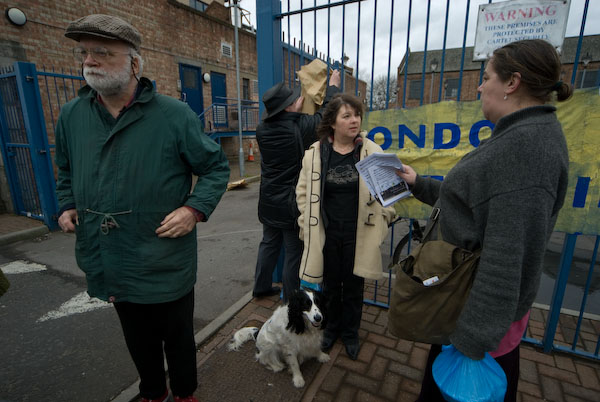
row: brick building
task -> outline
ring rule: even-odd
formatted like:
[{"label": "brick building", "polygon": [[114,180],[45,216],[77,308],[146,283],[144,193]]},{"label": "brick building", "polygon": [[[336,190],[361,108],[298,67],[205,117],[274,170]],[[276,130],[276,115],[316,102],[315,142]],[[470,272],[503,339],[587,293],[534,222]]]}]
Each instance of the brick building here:
[{"label": "brick building", "polygon": [[[157,90],[164,94],[186,100],[198,114],[214,102],[213,90],[220,90],[219,96],[233,98],[237,97],[236,88],[234,33],[229,8],[225,7],[223,0],[161,0],[143,1],[139,0],[123,1],[67,0],[59,2],[39,0],[19,0],[11,2],[0,1],[2,12],[11,7],[17,7],[27,15],[27,23],[22,26],[14,26],[4,17],[0,26],[0,65],[8,65],[15,61],[26,61],[36,64],[39,70],[41,66],[51,67],[58,71],[79,71],[81,67],[70,54],[75,42],[64,37],[64,30],[69,22],[81,16],[93,13],[103,13],[119,16],[132,23],[141,32],[143,39],[140,53],[145,61],[143,75],[156,82]],[[243,99],[258,100],[257,85],[256,36],[247,26],[239,30],[240,75]],[[199,96],[195,101],[190,98],[193,91]],[[215,78],[217,85],[209,78]]]},{"label": "brick building", "polygon": [[[398,94],[398,103],[394,106],[402,107],[404,84],[405,66],[407,66],[406,75],[407,82],[405,100],[405,108],[419,106],[421,102],[421,95],[423,91],[423,104],[435,103],[441,100],[457,100],[459,88],[459,79],[462,54],[462,48],[453,48],[445,50],[441,98],[440,97],[440,77],[442,54],[442,50],[429,50],[427,54],[424,86],[422,82],[424,52],[409,52],[408,58],[404,57],[397,70]],[[582,45],[574,88],[581,88],[598,86],[600,81],[600,35],[583,36]],[[460,101],[476,100],[482,63],[473,61],[473,47],[466,47],[465,51],[462,84],[460,91]],[[563,65],[562,78],[565,82],[570,82],[577,48],[578,37],[571,37],[564,40],[561,57]]]},{"label": "brick building", "polygon": [[[116,15],[132,23],[141,33],[143,38],[140,53],[145,60],[143,75],[154,81],[159,92],[185,101],[199,114],[214,103],[236,103],[237,92],[235,62],[235,41],[230,8],[226,7],[223,0],[132,0],[128,1],[66,0],[56,1],[34,0],[16,0],[9,2],[1,0],[0,6],[3,16],[0,23],[0,67],[10,66],[17,61],[34,63],[38,71],[54,71],[81,76],[81,66],[72,56],[73,41],[64,37],[64,31],[69,22],[87,14],[98,13]],[[242,24],[238,31],[240,55],[240,85],[242,99],[258,101],[256,36],[252,28]],[[40,92],[47,92],[41,94],[46,121],[49,143],[54,144],[53,128],[59,105],[51,104],[55,94],[74,93],[80,84],[77,80],[75,88],[67,88],[68,82],[59,80],[42,88],[44,84],[40,78]],[[206,118],[207,130],[211,128],[213,117],[224,113],[226,124],[237,128],[237,112],[234,107],[221,107]],[[12,209],[6,178],[0,161],[0,213]],[[8,10],[12,8],[18,8],[26,17],[26,24],[16,25],[8,19]],[[228,154],[237,154],[238,147],[237,138],[226,138],[221,143]]]}]

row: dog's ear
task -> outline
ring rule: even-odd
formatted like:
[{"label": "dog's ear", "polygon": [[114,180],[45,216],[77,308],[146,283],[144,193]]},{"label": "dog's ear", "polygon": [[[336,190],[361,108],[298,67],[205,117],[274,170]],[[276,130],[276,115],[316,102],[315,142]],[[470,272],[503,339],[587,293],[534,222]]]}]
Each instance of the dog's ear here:
[{"label": "dog's ear", "polygon": [[302,334],[305,330],[305,324],[302,305],[303,303],[303,299],[305,296],[303,292],[295,289],[289,300],[288,307],[288,323],[286,329],[297,334]]}]

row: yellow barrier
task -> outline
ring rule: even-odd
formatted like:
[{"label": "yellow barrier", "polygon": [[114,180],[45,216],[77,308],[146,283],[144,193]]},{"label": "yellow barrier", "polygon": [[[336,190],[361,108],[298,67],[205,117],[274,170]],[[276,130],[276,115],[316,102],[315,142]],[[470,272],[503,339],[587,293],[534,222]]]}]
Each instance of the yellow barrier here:
[{"label": "yellow barrier", "polygon": [[[409,109],[393,109],[368,113],[363,122],[363,129],[387,152],[395,152],[401,161],[414,167],[419,174],[443,177],[464,155],[476,147],[480,141],[490,136],[492,124],[483,118],[479,101],[465,102],[448,101]],[[565,102],[557,103],[557,115],[563,127],[569,150],[569,186],[565,202],[554,230],[595,235],[600,233],[600,185],[599,181],[600,163],[600,98],[597,88],[584,90],[577,90],[572,98]],[[395,204],[398,215],[422,219],[429,217],[430,207],[411,197]]]}]

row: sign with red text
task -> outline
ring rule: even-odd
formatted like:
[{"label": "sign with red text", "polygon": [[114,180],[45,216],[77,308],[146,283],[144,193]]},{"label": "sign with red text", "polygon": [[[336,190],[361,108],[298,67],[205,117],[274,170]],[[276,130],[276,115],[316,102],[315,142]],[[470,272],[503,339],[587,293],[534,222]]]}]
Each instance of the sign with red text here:
[{"label": "sign with red text", "polygon": [[491,57],[494,50],[512,42],[529,39],[543,39],[555,46],[560,54],[564,38],[568,14],[569,14],[570,0],[527,0],[521,1],[517,0],[481,5],[479,7],[476,35],[475,39],[473,61],[483,61]]}]

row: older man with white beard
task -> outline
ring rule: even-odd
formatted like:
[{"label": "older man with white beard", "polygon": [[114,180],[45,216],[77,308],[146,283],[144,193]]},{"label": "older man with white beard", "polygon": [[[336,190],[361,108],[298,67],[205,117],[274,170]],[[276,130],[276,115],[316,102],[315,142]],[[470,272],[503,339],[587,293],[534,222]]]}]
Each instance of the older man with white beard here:
[{"label": "older man with white beard", "polygon": [[[205,135],[199,119],[187,105],[177,100],[156,93],[151,82],[141,76],[143,64],[140,54],[141,36],[135,27],[118,17],[96,14],[81,18],[69,24],[65,36],[78,42],[73,52],[87,82],[76,98],[62,108],[56,130],[56,162],[58,169],[59,224],[63,231],[76,233],[76,254],[78,265],[86,274],[89,295],[113,303],[119,317],[127,346],[140,376],[140,394],[143,401],[165,401],[171,398],[166,384],[163,352],[167,359],[170,387],[175,401],[196,401],[193,395],[197,387],[196,358],[193,323],[194,289],[197,272],[196,223],[207,220],[225,191],[229,175],[228,162],[220,146]],[[199,177],[191,192],[192,173]]]}]

